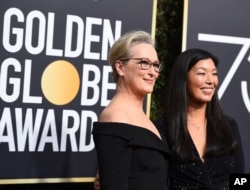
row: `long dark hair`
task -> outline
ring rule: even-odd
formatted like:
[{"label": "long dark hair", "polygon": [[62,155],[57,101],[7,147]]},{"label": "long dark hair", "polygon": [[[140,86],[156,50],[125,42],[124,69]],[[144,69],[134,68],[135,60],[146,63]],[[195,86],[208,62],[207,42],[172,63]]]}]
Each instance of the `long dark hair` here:
[{"label": "long dark hair", "polygon": [[[174,155],[181,159],[186,160],[191,160],[195,159],[195,155],[192,154],[192,150],[193,148],[191,138],[188,131],[187,126],[187,111],[188,103],[187,80],[187,74],[190,69],[199,61],[204,59],[211,58],[217,68],[218,64],[218,60],[216,56],[207,51],[200,49],[189,49],[180,54],[177,58],[173,66],[171,75],[170,76],[169,84],[167,92],[166,111],[167,138],[171,149]],[[235,147],[235,143],[233,139],[233,136],[227,122],[226,117],[223,112],[216,91],[211,101],[207,105],[206,109],[207,127],[207,135],[206,144],[205,157],[224,155],[230,154],[234,151]]]}]

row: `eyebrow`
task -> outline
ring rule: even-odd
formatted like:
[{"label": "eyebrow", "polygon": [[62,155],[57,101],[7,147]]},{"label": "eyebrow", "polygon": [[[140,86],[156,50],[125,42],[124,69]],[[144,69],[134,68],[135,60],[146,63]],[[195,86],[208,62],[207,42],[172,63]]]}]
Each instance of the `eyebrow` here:
[{"label": "eyebrow", "polygon": [[[198,67],[197,70],[199,69],[206,70],[208,69],[204,67]],[[212,69],[213,71],[218,69],[216,67]]]},{"label": "eyebrow", "polygon": [[151,61],[150,59],[143,57],[141,58],[144,59],[145,59],[154,64],[155,63],[160,64],[160,61],[159,60]]}]

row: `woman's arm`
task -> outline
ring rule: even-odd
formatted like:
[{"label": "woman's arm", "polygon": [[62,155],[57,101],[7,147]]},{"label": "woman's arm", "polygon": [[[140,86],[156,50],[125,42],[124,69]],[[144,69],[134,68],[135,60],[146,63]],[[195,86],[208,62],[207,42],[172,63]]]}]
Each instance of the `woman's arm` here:
[{"label": "woman's arm", "polygon": [[[100,134],[98,135],[94,135],[94,139],[97,153],[99,169],[99,174],[100,189],[109,190],[117,190],[115,189],[124,190],[128,190],[128,179],[131,156],[132,151],[128,145],[126,140],[116,136]],[[98,177],[96,180],[98,181]]]}]

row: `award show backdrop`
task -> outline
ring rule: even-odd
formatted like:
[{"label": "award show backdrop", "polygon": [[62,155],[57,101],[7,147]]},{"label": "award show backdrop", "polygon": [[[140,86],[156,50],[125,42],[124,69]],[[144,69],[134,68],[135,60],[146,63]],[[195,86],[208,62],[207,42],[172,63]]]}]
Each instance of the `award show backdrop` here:
[{"label": "award show backdrop", "polygon": [[219,98],[226,114],[233,116],[236,120],[238,124],[242,140],[245,160],[245,172],[250,174],[250,147],[249,143],[250,129],[250,52],[250,27],[249,22],[250,14],[249,9],[250,5],[250,1],[246,0],[237,1],[233,0],[184,0],[184,4],[183,50],[196,47],[205,49],[216,55],[220,60],[218,72],[220,84],[218,91]]},{"label": "award show backdrop", "polygon": [[0,119],[0,184],[16,183],[57,182],[66,182],[71,181],[88,182],[93,181],[97,168],[97,159],[91,132],[93,122],[97,120],[99,113],[109,102],[116,88],[111,75],[111,68],[107,62],[107,55],[110,47],[123,33],[133,30],[145,30],[154,36],[156,11],[156,1],[152,0],[63,0],[45,0],[41,1],[27,0],[2,0],[0,8],[0,34],[1,38],[0,51]]}]

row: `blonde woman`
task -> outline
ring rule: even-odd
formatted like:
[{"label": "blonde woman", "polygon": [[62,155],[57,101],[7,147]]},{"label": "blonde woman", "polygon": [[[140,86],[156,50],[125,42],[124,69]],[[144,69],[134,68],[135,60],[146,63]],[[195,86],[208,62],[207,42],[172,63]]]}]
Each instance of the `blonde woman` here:
[{"label": "blonde woman", "polygon": [[113,45],[110,51],[108,60],[112,67],[114,80],[117,85],[117,90],[109,105],[103,111],[100,115],[99,121],[94,123],[93,130],[93,135],[98,158],[100,190],[150,190],[154,189],[161,190],[168,190],[168,169],[171,156],[164,136],[161,132],[150,120],[143,111],[143,103],[146,95],[152,92],[156,81],[162,68],[162,64],[159,62],[156,50],[155,50],[153,41],[148,33],[141,31],[134,31],[125,34],[118,39]]}]

